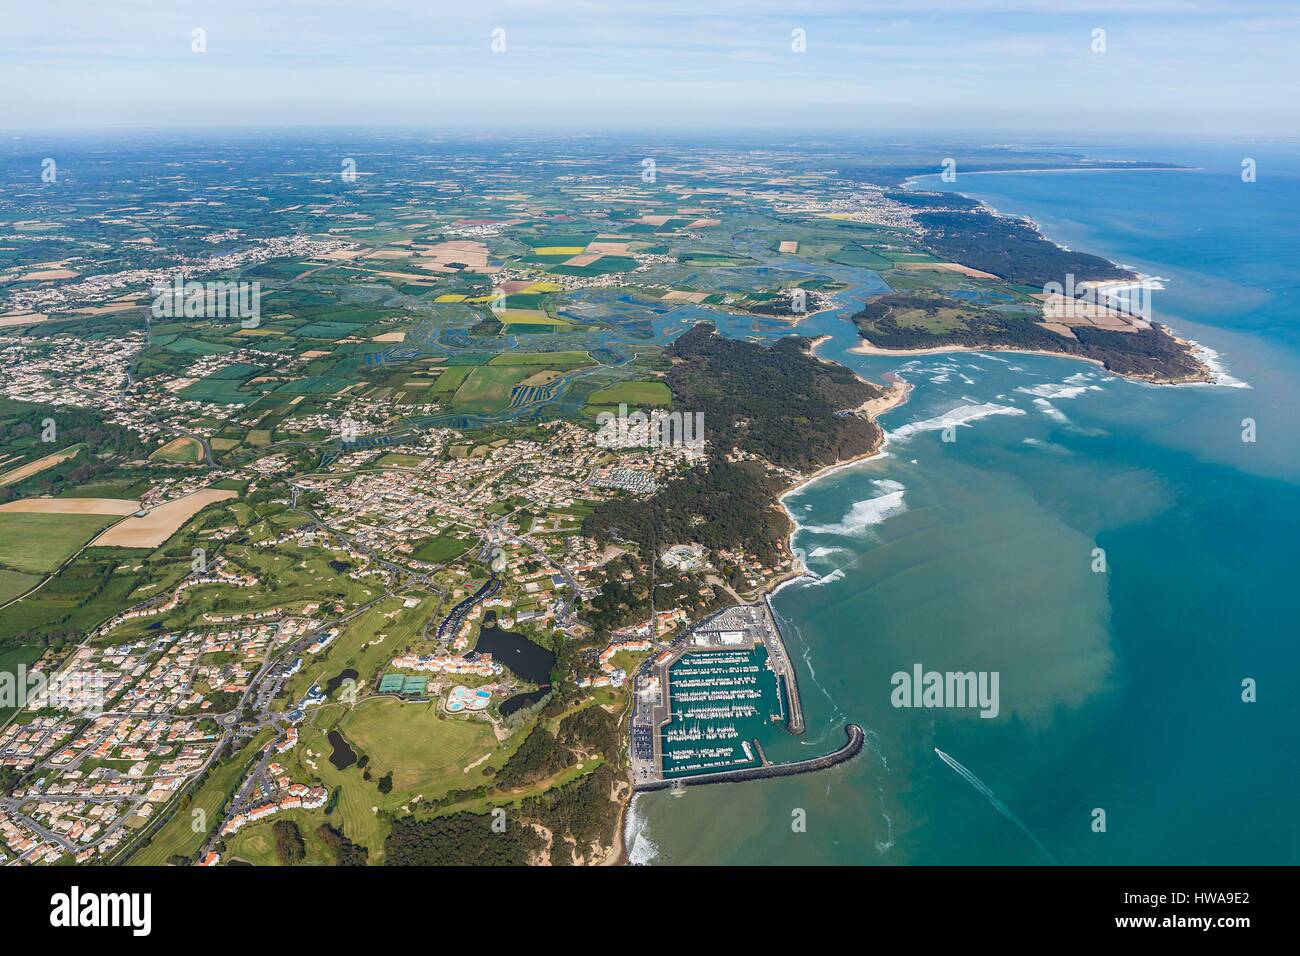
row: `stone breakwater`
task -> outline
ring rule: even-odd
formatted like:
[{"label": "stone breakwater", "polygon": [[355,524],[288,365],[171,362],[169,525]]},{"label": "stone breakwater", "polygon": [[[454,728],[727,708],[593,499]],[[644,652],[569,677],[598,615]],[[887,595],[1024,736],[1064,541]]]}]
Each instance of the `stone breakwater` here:
[{"label": "stone breakwater", "polygon": [[806,731],[796,673],[788,654],[775,612],[772,608],[769,594],[764,593],[763,599],[771,624],[771,632],[768,638],[769,659],[779,679],[783,681],[789,708],[787,730],[793,735],[801,735]]},{"label": "stone breakwater", "polygon": [[649,781],[635,785],[636,792],[646,792],[670,789],[678,785],[689,786],[718,783],[730,783],[795,775],[829,768],[852,759],[860,753],[865,742],[865,733],[860,726],[850,723],[845,728],[848,740],[845,745],[837,750],[819,757],[789,763],[768,764],[758,767],[681,777],[667,780]]}]

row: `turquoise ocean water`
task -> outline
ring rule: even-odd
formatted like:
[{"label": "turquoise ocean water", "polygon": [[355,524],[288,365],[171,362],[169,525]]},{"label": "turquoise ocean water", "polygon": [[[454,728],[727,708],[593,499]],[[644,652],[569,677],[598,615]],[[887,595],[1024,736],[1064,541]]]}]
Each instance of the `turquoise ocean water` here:
[{"label": "turquoise ocean water", "polygon": [[[1124,382],[1086,363],[1030,355],[957,353],[896,359],[851,354],[856,337],[843,312],[819,315],[800,325],[803,334],[832,336],[819,352],[875,380],[891,370],[916,385],[910,401],[881,420],[890,437],[885,456],[829,475],[785,500],[814,578],[788,585],[773,599],[800,671],[808,733],[770,749],[777,760],[833,749],[850,719],[869,729],[870,749],[848,765],[816,775],[637,797],[626,834],[635,863],[931,863],[1204,864],[1299,863],[1300,589],[1297,585],[1300,492],[1300,148],[1151,142],[1092,153],[1179,163],[1188,171],[960,176],[950,188],[984,199],[1002,212],[1033,216],[1049,238],[1160,277],[1154,317],[1217,352],[1224,374],[1218,386],[1157,387]],[[1001,713],[983,720],[974,711],[895,709],[889,676],[919,663],[927,669],[999,672]],[[881,286],[871,273],[854,273],[853,304]],[[1241,158],[1257,159],[1258,181],[1241,182]],[[1257,703],[1242,702],[1242,680],[1257,681]],[[1095,548],[1104,548],[1108,571],[1093,572]],[[1255,420],[1256,442],[1241,441],[1246,418]],[[942,426],[958,422],[955,442],[941,442]],[[1106,832],[1094,832],[1095,810],[1105,810]],[[797,809],[806,814],[806,833],[790,825]],[[939,758],[936,746],[967,772]]]}]

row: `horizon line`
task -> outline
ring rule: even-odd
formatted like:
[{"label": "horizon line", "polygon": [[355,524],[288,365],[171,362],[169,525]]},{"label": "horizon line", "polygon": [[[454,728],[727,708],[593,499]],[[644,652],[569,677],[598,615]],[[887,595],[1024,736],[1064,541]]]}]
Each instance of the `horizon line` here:
[{"label": "horizon line", "polygon": [[0,135],[14,137],[29,135],[116,133],[306,132],[321,131],[473,133],[477,135],[542,134],[628,135],[637,133],[740,134],[769,134],[781,131],[793,135],[852,136],[856,135],[933,134],[982,136],[1049,137],[1056,143],[1034,143],[1040,147],[1069,145],[1071,139],[1088,139],[1094,147],[1099,139],[1150,141],[1164,139],[1270,142],[1279,143],[1300,142],[1300,130],[1268,133],[1229,130],[1220,132],[1197,130],[1116,130],[1051,127],[879,126],[792,126],[788,124],[717,126],[706,124],[669,124],[653,123],[622,125],[499,123],[485,124],[373,123],[314,123],[163,125],[116,124],[110,125],[27,127],[0,127]]}]

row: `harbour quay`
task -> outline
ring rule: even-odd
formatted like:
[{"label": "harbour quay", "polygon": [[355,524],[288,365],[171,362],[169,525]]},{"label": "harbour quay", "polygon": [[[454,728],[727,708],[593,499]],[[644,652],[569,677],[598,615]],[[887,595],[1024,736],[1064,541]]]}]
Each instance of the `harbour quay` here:
[{"label": "harbour quay", "polygon": [[850,758],[861,748],[861,730],[848,729],[849,743],[835,754],[788,764],[771,764],[762,745],[783,734],[803,734],[805,725],[796,676],[771,606],[766,601],[726,608],[693,625],[640,667],[634,676],[634,708],[629,724],[632,783],[639,790],[806,772]]}]

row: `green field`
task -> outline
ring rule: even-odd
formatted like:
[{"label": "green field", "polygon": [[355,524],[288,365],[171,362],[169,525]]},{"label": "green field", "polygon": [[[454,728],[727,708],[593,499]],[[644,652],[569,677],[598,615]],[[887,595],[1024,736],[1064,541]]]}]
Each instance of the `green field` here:
[{"label": "green field", "polygon": [[591,232],[583,233],[555,234],[546,234],[535,236],[520,236],[522,240],[534,249],[553,247],[585,247],[596,239],[596,233]]},{"label": "green field", "polygon": [[[358,670],[360,683],[365,683],[396,654],[415,646],[427,620],[439,611],[440,601],[428,595],[416,608],[404,608],[402,600],[396,597],[387,598],[348,623],[343,632],[324,652],[309,659],[301,671],[293,677],[288,685],[288,696],[296,699],[315,683],[327,683],[332,676],[348,668]],[[378,634],[384,634],[384,639],[375,639]]]},{"label": "green field", "polygon": [[495,752],[498,744],[488,724],[476,719],[452,718],[439,715],[440,701],[423,704],[408,704],[389,698],[370,698],[354,706],[339,723],[339,728],[350,742],[371,758],[372,777],[392,771],[394,791],[434,793],[450,789],[459,789],[478,779],[478,773],[462,774],[462,768],[486,754]]},{"label": "green field", "polygon": [[61,490],[56,498],[126,498],[133,502],[149,490],[149,480],[138,477],[123,476],[119,479],[106,479],[102,481],[92,481]]},{"label": "green field", "polygon": [[4,512],[0,514],[0,566],[26,572],[48,572],[54,570],[100,531],[120,519],[114,516]]},{"label": "green field", "polygon": [[202,457],[202,447],[197,440],[186,437],[180,437],[161,446],[150,455],[151,459],[177,463],[197,463]]},{"label": "green field", "polygon": [[458,389],[473,369],[473,365],[462,365],[448,368],[440,374],[429,390],[431,395],[451,395]]},{"label": "green field", "polygon": [[396,453],[387,453],[375,462],[376,467],[385,468],[415,468],[428,459],[424,456]]},{"label": "green field", "polygon": [[211,373],[205,380],[245,380],[264,370],[261,366],[241,362],[226,366]]},{"label": "green field", "polygon": [[[327,725],[322,729],[308,723],[301,728],[300,744],[286,756],[293,758],[287,763],[292,777],[297,780],[319,779],[330,792],[335,805],[333,812],[326,816],[322,810],[310,811],[311,817],[328,820],[333,826],[341,828],[350,839],[368,846],[372,863],[382,861],[384,839],[388,830],[388,823],[373,809],[393,800],[394,794],[382,795],[378,793],[376,779],[367,781],[355,765],[340,772],[327,760],[331,749],[324,731],[335,722],[339,715],[334,712],[317,714],[314,723]],[[257,843],[240,849],[256,855],[259,849]],[[308,835],[304,826],[304,839]],[[309,752],[317,756],[308,757]],[[310,759],[311,765],[304,764]]]},{"label": "green field", "polygon": [[240,390],[241,380],[228,378],[208,377],[188,386],[180,391],[180,396],[187,399],[218,404],[231,404],[250,403],[257,397],[257,393]]},{"label": "green field", "polygon": [[857,245],[846,245],[839,251],[827,256],[831,261],[873,270],[887,270],[893,267],[893,261],[875,252]]},{"label": "green field", "polygon": [[[38,659],[42,652],[42,647],[30,646],[0,647],[0,673],[17,674],[18,665],[30,665]],[[0,701],[0,722],[5,721],[16,708],[5,705],[7,701]]]},{"label": "green field", "polygon": [[36,585],[42,579],[40,574],[31,574],[0,568],[0,604],[6,603]]},{"label": "green field", "polygon": [[189,356],[202,356],[222,354],[232,351],[232,347],[222,344],[209,342],[189,337],[183,336],[170,341],[165,347],[166,351]]},{"label": "green field", "polygon": [[[371,863],[382,863],[389,815],[410,812],[425,802],[438,799],[453,791],[471,791],[489,784],[488,767],[499,769],[526,735],[527,729],[515,732],[505,744],[498,743],[489,725],[477,719],[453,718],[439,714],[440,703],[408,704],[389,698],[367,698],[351,708],[326,703],[301,730],[300,744],[286,756],[286,764],[294,780],[318,781],[331,792],[334,809],[328,816],[321,810],[304,812],[299,822],[308,845],[308,862],[319,858],[308,832],[324,819],[343,830],[350,839],[369,847]],[[338,771],[327,759],[332,749],[325,736],[332,728],[338,728],[353,747],[369,760],[364,770],[356,765]],[[238,843],[238,855],[255,863],[268,862],[260,840]],[[378,791],[378,781],[391,771],[393,788],[387,795]],[[373,674],[374,665],[390,659],[391,648],[368,667],[363,662],[360,671]]]},{"label": "green field", "polygon": [[587,404],[591,406],[616,406],[620,404],[631,406],[667,406],[671,404],[672,394],[667,384],[657,381],[632,381],[616,384],[592,393],[587,397]]},{"label": "green field", "polygon": [[637,267],[637,260],[633,257],[610,255],[605,255],[588,265],[578,266],[556,265],[547,270],[555,274],[588,277],[631,271]]},{"label": "green field", "polygon": [[305,856],[300,865],[331,865],[335,857],[315,832],[321,823],[330,819],[321,810],[313,811],[281,811],[274,818],[244,827],[228,840],[226,858],[237,859],[256,866],[274,866],[281,865],[275,851],[274,823],[279,820],[290,820],[298,825],[305,847]]},{"label": "green field", "polygon": [[334,394],[352,384],[351,380],[342,376],[328,375],[312,375],[282,385],[277,391],[285,395],[313,395]]},{"label": "green field", "polygon": [[492,358],[487,364],[491,366],[520,366],[525,365],[542,366],[558,369],[570,369],[592,364],[591,356],[586,351],[559,351],[557,352],[504,352]]},{"label": "green field", "polygon": [[443,562],[458,557],[470,548],[473,540],[462,540],[446,535],[440,535],[417,542],[410,556],[417,560],[433,563]]},{"label": "green field", "polygon": [[499,317],[507,330],[518,327],[532,327],[549,330],[572,329],[576,324],[567,319],[551,316],[541,313],[521,311],[507,311]]},{"label": "green field", "polygon": [[313,338],[336,339],[344,338],[350,335],[355,335],[364,327],[365,323],[356,323],[334,322],[324,321],[298,327],[292,331],[293,335],[302,338]]},{"label": "green field", "polygon": [[[55,627],[68,631],[89,630],[131,603],[130,594],[149,577],[141,572],[118,569],[115,549],[88,548],[57,576],[46,582],[40,590],[5,608],[0,617],[0,640],[30,640],[39,635],[44,628]],[[173,584],[187,573],[187,560],[182,566],[179,561],[173,578],[164,573],[160,576]]]},{"label": "green field", "polygon": [[931,311],[920,309],[908,309],[891,313],[891,316],[900,327],[923,329],[932,333],[948,332],[966,328],[968,324],[962,319],[967,310],[960,307],[941,307]]},{"label": "green field", "polygon": [[480,366],[473,369],[469,376],[456,391],[451,403],[452,407],[458,411],[477,412],[491,412],[506,408],[510,402],[512,387],[532,374],[529,366]]},{"label": "green field", "polygon": [[[202,585],[186,590],[177,608],[155,618],[143,618],[127,622],[114,633],[123,639],[151,633],[150,629],[183,629],[201,622],[203,614],[253,613],[279,607],[301,608],[306,603],[338,596],[346,603],[362,604],[375,594],[369,586],[329,568],[330,553],[303,549],[288,545],[267,550],[230,544],[225,552],[258,577],[262,584],[257,588],[243,588],[221,584]],[[249,526],[249,533],[253,539],[279,529],[264,519]]]}]

